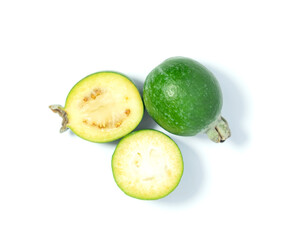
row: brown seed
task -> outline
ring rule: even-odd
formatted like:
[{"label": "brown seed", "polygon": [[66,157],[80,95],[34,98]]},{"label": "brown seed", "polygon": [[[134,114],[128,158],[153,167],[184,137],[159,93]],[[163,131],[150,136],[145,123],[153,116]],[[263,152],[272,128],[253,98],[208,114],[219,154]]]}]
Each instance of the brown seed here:
[{"label": "brown seed", "polygon": [[85,102],[87,102],[88,101],[88,97],[84,97],[83,100]]},{"label": "brown seed", "polygon": [[87,120],[83,120],[83,123],[87,124],[89,122]]},{"label": "brown seed", "polygon": [[93,121],[91,125],[93,126],[97,126],[98,125],[94,122]]},{"label": "brown seed", "polygon": [[101,95],[102,91],[99,89],[94,89],[94,91],[96,95],[97,96]]},{"label": "brown seed", "polygon": [[125,112],[126,115],[128,116],[130,113],[130,109],[126,109]]},{"label": "brown seed", "polygon": [[98,128],[105,128],[106,126],[106,124],[104,123],[100,123],[99,125],[98,123]]},{"label": "brown seed", "polygon": [[115,125],[115,127],[119,127],[122,123],[121,122],[117,122]]},{"label": "brown seed", "polygon": [[92,93],[91,92],[91,97],[92,99],[96,99],[96,96]]}]

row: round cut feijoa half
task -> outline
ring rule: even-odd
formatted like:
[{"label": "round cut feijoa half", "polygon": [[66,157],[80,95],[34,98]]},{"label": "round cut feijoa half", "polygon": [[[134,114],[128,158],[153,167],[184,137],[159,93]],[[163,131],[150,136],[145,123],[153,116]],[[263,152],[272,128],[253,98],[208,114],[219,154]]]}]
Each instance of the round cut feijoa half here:
[{"label": "round cut feijoa half", "polygon": [[221,115],[220,116],[223,102],[222,94],[220,86],[216,78],[208,69],[198,62],[192,59],[184,57],[173,57],[166,60],[152,70],[148,75],[144,83],[143,98],[145,105],[147,111],[156,122],[163,128],[173,134],[184,136],[190,136],[195,135],[201,132],[205,132],[212,141],[217,142],[224,142],[230,135],[230,130],[226,121]]},{"label": "round cut feijoa half", "polygon": [[166,135],[156,130],[142,130],[131,133],[122,139],[117,146],[112,158],[112,170],[115,181],[121,190],[128,195],[135,198],[147,200],[153,200],[165,197],[175,189],[179,183],[183,173],[183,160],[180,150],[174,141]]},{"label": "round cut feijoa half", "polygon": [[81,80],[72,88],[67,97],[64,108],[58,105],[51,105],[50,107],[53,111],[58,113],[63,117],[63,121],[61,131],[62,132],[69,128],[77,135],[86,140],[94,142],[109,142],[120,138],[131,132],[140,122],[143,116],[144,109],[142,100],[139,91],[129,78],[119,73],[115,72],[99,72],[90,75]]}]

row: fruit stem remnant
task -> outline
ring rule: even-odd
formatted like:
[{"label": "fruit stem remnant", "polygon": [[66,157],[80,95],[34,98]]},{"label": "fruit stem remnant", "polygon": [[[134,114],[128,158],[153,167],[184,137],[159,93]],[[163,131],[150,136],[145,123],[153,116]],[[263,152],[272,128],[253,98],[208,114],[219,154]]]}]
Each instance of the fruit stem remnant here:
[{"label": "fruit stem remnant", "polygon": [[58,113],[59,115],[60,116],[61,116],[63,120],[62,121],[62,127],[60,129],[60,133],[61,133],[65,132],[68,128],[67,126],[68,122],[67,113],[66,113],[61,105],[50,105],[49,107],[54,113]]},{"label": "fruit stem remnant", "polygon": [[231,132],[228,124],[226,120],[221,116],[220,116],[205,132],[210,139],[211,140],[216,143],[223,142],[231,136]]}]

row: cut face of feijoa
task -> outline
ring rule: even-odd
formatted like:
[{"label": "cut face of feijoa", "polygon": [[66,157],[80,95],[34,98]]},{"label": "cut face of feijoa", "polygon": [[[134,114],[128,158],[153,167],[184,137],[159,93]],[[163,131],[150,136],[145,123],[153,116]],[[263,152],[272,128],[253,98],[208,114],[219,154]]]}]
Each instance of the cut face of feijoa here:
[{"label": "cut face of feijoa", "polygon": [[121,190],[128,195],[135,198],[149,200],[163,198],[173,191],[179,183],[183,173],[183,161],[181,153],[175,142],[170,138],[161,132],[154,130],[139,130],[141,131],[134,132],[122,139],[117,146],[112,158],[112,167],[114,179]]},{"label": "cut face of feijoa", "polygon": [[59,113],[63,118],[63,126],[61,132],[69,128],[77,135],[87,140],[94,142],[109,142],[120,138],[131,132],[140,122],[143,116],[143,103],[139,92],[134,84],[125,76],[119,73],[113,72],[98,72],[84,78],[73,87],[67,97],[65,107],[55,105],[49,106],[52,110]]}]

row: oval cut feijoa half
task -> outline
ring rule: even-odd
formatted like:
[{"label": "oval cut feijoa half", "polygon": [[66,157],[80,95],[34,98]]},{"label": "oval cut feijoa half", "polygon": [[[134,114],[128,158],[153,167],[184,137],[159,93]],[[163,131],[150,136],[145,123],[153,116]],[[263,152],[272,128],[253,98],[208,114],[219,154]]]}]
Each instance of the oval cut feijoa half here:
[{"label": "oval cut feijoa half", "polygon": [[66,99],[65,108],[58,105],[51,105],[50,107],[53,111],[58,113],[63,117],[62,132],[69,128],[77,135],[86,140],[94,142],[109,142],[120,138],[131,132],[140,122],[143,116],[144,109],[142,100],[139,92],[135,85],[125,76],[119,73],[113,72],[99,72],[90,75],[78,82],[71,90]]},{"label": "oval cut feijoa half", "polygon": [[163,198],[173,191],[179,183],[183,173],[183,161],[181,153],[175,142],[170,138],[161,132],[154,130],[142,130],[131,133],[122,139],[117,146],[112,158],[112,170],[115,181],[121,190],[128,195],[135,198],[149,200]]}]

